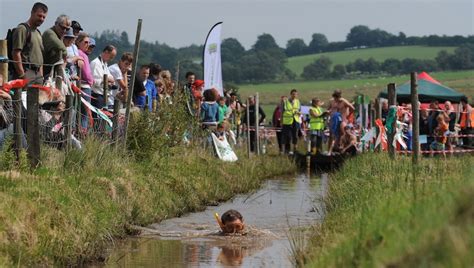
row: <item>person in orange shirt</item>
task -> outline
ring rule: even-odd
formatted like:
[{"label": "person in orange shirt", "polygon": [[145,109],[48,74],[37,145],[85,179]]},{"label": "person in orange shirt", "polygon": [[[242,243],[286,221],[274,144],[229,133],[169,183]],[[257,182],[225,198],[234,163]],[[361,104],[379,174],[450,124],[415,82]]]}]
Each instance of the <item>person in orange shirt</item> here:
[{"label": "person in orange shirt", "polygon": [[443,151],[443,155],[445,156],[445,146],[447,139],[446,135],[445,135],[448,130],[448,125],[445,121],[445,119],[443,114],[439,114],[436,118],[438,124],[433,133],[435,137],[435,140],[431,143],[430,148],[432,152],[432,156],[434,151]]},{"label": "person in orange shirt", "polygon": [[[462,135],[473,135],[474,133],[473,128],[474,130],[474,113],[473,108],[469,105],[467,97],[463,97],[460,102],[462,106],[462,112],[460,116],[459,125],[461,132]],[[462,138],[463,142],[463,146],[466,147],[473,147],[473,138],[471,137],[464,137]]]}]

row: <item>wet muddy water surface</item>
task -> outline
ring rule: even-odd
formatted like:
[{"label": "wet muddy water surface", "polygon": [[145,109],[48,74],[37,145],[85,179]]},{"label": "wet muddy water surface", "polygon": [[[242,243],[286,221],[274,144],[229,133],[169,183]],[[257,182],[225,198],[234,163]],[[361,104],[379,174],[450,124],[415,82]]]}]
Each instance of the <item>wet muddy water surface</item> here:
[{"label": "wet muddy water surface", "polygon": [[[132,237],[117,243],[111,250],[107,262],[101,267],[279,267],[291,267],[290,246],[288,235],[290,229],[305,227],[321,222],[324,216],[322,198],[326,191],[327,185],[327,175],[323,175],[309,178],[303,175],[292,178],[269,180],[257,191],[243,195],[239,195],[229,201],[218,206],[209,206],[204,212],[190,213],[178,218],[173,218],[148,226],[139,237]],[[243,216],[247,231],[247,235],[223,236],[218,234],[219,228],[214,217],[215,211],[220,215],[230,209],[238,210]]]}]

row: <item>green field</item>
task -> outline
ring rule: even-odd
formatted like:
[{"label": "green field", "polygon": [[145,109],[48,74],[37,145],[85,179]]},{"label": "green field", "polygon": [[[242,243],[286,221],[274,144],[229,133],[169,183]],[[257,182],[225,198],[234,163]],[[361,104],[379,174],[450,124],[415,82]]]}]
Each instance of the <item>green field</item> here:
[{"label": "green field", "polygon": [[[311,99],[315,97],[321,98],[327,103],[335,89],[341,89],[345,98],[351,99],[358,93],[367,95],[374,99],[382,89],[389,83],[403,84],[409,81],[409,75],[402,75],[402,76],[368,78],[345,80],[307,81],[301,81],[286,83],[275,83],[255,84],[239,85],[239,91],[243,100],[250,95],[254,95],[257,91],[260,96],[260,102],[267,116],[267,123],[271,118],[272,113],[281,95],[289,96],[290,89],[295,88],[299,90],[299,97],[303,105],[309,105]],[[446,72],[434,72],[429,74],[434,78],[443,84],[456,90],[468,96],[471,102],[474,98],[474,70],[466,70],[468,71]]]},{"label": "green field", "polygon": [[367,60],[371,57],[380,62],[381,62],[389,58],[402,59],[406,58],[427,59],[434,59],[440,50],[446,50],[449,52],[453,52],[456,47],[439,47],[417,46],[393,46],[395,47],[373,48],[333,52],[323,53],[300,56],[292,57],[288,58],[287,67],[299,76],[303,71],[304,67],[308,65],[321,56],[326,56],[330,58],[333,64],[333,66],[339,64],[346,64],[354,61],[359,58]]}]

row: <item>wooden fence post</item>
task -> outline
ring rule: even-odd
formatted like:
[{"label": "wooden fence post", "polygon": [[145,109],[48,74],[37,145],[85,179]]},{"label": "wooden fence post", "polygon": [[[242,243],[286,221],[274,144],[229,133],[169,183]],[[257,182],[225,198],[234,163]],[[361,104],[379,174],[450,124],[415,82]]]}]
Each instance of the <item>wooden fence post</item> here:
[{"label": "wooden fence post", "polygon": [[105,74],[103,76],[103,92],[104,106],[107,110],[108,108],[108,76],[109,75]]},{"label": "wooden fence post", "polygon": [[21,97],[22,93],[22,90],[23,89],[19,88],[15,90],[12,102],[13,102],[14,116],[14,131],[15,151],[18,163],[20,160],[20,153],[23,146],[22,139],[23,141],[22,119],[22,101]]},{"label": "wooden fence post", "polygon": [[114,105],[112,123],[113,121],[112,132],[112,140],[115,145],[117,145],[118,141],[118,121],[120,106],[121,103],[119,99],[115,98],[117,99],[114,99]]},{"label": "wooden fence post", "polygon": [[7,40],[0,40],[0,58],[2,58],[2,60],[0,62],[0,75],[3,76],[4,82],[7,82],[8,80],[8,63],[7,59],[8,57],[7,44]]},{"label": "wooden fence post", "polygon": [[255,140],[255,149],[256,155],[260,155],[260,151],[259,132],[259,95],[257,91],[255,98]]},{"label": "wooden fence post", "polygon": [[132,100],[133,93],[136,77],[136,73],[138,57],[140,41],[141,30],[142,24],[142,19],[139,19],[138,21],[136,33],[136,37],[134,47],[133,59],[132,66],[132,70],[131,83],[127,93],[128,93],[127,99],[126,110],[125,120],[124,127],[124,147],[126,146],[128,127],[129,122],[130,118],[130,112]]},{"label": "wooden fence post", "polygon": [[[370,118],[370,126],[369,131],[372,131],[372,127],[373,129],[375,126],[375,117],[376,111],[375,113],[374,103],[370,103],[372,104],[369,104]],[[369,144],[369,149],[370,151],[374,151],[374,142],[370,141]]]},{"label": "wooden fence post", "polygon": [[[390,157],[393,158],[395,157],[395,153],[396,149],[394,145],[393,147],[393,142],[396,130],[396,117],[394,121],[392,124],[392,131],[391,133],[387,133],[388,135],[388,148]],[[389,83],[387,87],[388,91],[388,104],[390,108],[388,109],[391,109],[394,105],[396,108],[396,97],[397,99],[396,92],[396,88],[394,83]]]},{"label": "wooden fence post", "polygon": [[37,168],[40,162],[40,146],[39,123],[39,89],[31,87],[27,89],[27,130],[28,156],[30,164],[33,169]]},{"label": "wooden fence post", "polygon": [[417,83],[416,72],[411,72],[410,77],[411,93],[412,115],[412,164],[418,164],[418,161],[420,153],[419,130],[419,106],[417,88]]},{"label": "wooden fence post", "polygon": [[246,116],[247,138],[247,150],[248,158],[250,158],[251,147],[250,136],[250,123],[249,106],[250,104],[249,99],[247,99],[246,104]]},{"label": "wooden fence post", "polygon": [[66,108],[63,114],[63,123],[66,139],[66,148],[65,146],[66,151],[70,150],[72,146],[72,141],[71,143],[72,137],[72,122],[73,122],[72,118],[74,106],[73,103],[74,99],[73,95],[66,95]]},{"label": "wooden fence post", "polygon": [[[75,94],[76,104],[77,105],[76,109],[76,135],[77,137],[80,133],[80,132],[82,125],[81,106],[82,106],[81,97],[81,92]],[[81,91],[81,68],[78,67],[77,69],[77,73],[79,77],[79,79],[77,82],[77,86]]]}]

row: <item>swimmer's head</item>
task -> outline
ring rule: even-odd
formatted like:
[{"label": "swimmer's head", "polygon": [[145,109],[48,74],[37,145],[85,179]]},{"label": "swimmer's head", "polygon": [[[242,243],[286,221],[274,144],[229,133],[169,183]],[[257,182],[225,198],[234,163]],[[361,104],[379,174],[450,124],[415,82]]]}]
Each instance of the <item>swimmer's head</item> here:
[{"label": "swimmer's head", "polygon": [[221,217],[222,227],[222,231],[225,233],[238,233],[242,232],[245,226],[243,222],[243,218],[241,214],[237,211],[235,210],[227,210]]}]

